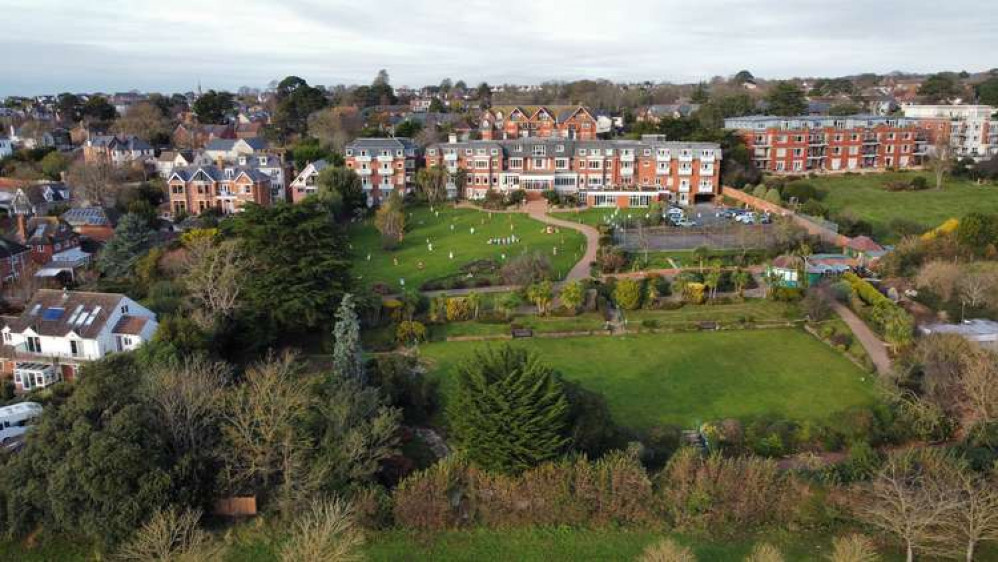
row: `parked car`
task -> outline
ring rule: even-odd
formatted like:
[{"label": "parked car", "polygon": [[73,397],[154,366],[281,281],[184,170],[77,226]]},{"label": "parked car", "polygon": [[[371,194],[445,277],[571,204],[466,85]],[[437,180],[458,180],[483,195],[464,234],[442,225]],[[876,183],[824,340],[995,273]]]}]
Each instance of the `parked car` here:
[{"label": "parked car", "polygon": [[699,226],[699,223],[696,221],[688,219],[680,219],[676,224],[676,226],[682,227],[686,228]]},{"label": "parked car", "polygon": [[755,224],[756,222],[756,214],[753,212],[749,212],[738,215],[735,219],[738,222],[748,225]]},{"label": "parked car", "polygon": [[762,216],[760,220],[761,224],[769,224],[773,221],[772,220],[771,214],[767,212]]}]

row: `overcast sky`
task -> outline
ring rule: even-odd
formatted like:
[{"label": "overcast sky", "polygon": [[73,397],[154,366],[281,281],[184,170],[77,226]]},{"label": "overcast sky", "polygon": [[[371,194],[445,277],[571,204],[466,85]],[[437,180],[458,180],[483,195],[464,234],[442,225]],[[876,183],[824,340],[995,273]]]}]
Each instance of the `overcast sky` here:
[{"label": "overcast sky", "polygon": [[833,76],[865,72],[961,70],[978,71],[998,66],[998,0],[631,0],[105,0],[0,0],[0,95],[96,91],[189,91],[200,81],[204,88],[235,89],[242,85],[258,87],[293,73],[314,84],[369,83],[380,67],[388,69],[394,86],[438,83],[444,76],[470,83],[535,83],[552,79],[596,78],[688,82],[748,69],[760,77]]}]

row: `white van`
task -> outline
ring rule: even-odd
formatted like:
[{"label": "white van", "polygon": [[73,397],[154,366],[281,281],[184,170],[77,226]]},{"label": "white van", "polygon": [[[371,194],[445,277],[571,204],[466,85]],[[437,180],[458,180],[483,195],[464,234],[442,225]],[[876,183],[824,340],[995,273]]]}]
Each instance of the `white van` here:
[{"label": "white van", "polygon": [[23,402],[3,407],[0,407],[0,443],[4,443],[11,439],[24,434],[33,420],[41,415],[43,409],[40,404],[32,402]]}]

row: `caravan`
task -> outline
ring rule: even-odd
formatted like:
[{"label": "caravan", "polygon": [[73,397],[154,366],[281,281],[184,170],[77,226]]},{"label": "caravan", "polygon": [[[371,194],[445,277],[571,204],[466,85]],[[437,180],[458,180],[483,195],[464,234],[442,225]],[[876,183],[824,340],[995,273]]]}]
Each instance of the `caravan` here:
[{"label": "caravan", "polygon": [[5,443],[13,438],[21,436],[27,431],[33,420],[41,415],[42,411],[42,405],[32,402],[23,402],[4,407],[0,407],[0,443]]}]

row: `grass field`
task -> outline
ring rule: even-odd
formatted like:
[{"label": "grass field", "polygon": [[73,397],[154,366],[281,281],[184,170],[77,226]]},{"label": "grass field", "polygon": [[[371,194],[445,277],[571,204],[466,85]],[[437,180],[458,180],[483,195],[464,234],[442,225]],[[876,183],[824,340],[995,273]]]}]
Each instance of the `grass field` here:
[{"label": "grass field", "polygon": [[[753,540],[708,541],[651,530],[617,529],[592,530],[568,528],[529,528],[497,530],[481,529],[435,533],[400,531],[368,532],[364,553],[370,562],[549,562],[574,561],[599,562],[631,562],[649,545],[669,536],[692,549],[700,562],[742,562],[751,550]],[[0,542],[0,559],[22,562],[90,562],[108,558],[97,557],[96,550],[77,544],[55,540],[35,548],[25,548],[20,542]],[[283,538],[270,531],[253,529],[250,525],[240,525],[228,539],[228,548],[221,562],[279,562],[277,553]],[[809,535],[802,533],[779,533],[758,538],[779,547],[787,562],[808,562],[824,560],[830,549],[830,537]],[[880,548],[882,562],[898,562],[903,559],[897,552]],[[985,548],[980,554],[979,560],[993,560],[994,550]]]},{"label": "grass field", "polygon": [[[744,419],[771,414],[791,419],[822,421],[852,406],[872,404],[875,399],[872,379],[830,347],[797,329],[770,329],[691,333],[646,334],[611,337],[589,337],[519,340],[514,344],[535,350],[565,377],[605,396],[618,424],[640,429],[660,424],[692,425],[697,422],[730,417]],[[423,356],[430,360],[433,376],[439,377],[444,399],[453,387],[453,368],[485,343],[477,342],[430,343],[421,348]]]},{"label": "grass field", "polygon": [[622,221],[628,217],[635,219],[643,218],[645,213],[645,209],[621,209],[610,207],[605,208],[583,208],[576,210],[555,212],[549,213],[550,216],[595,227],[601,224],[612,222],[618,222]]},{"label": "grass field", "polygon": [[[900,219],[916,222],[927,230],[952,217],[959,218],[972,211],[998,212],[998,186],[990,185],[982,186],[967,180],[946,178],[941,191],[934,189],[935,181],[927,172],[896,172],[880,174],[822,176],[806,180],[827,193],[822,203],[833,213],[847,212],[873,224],[875,237],[890,240],[895,239],[888,230],[891,220]],[[926,177],[931,188],[919,191],[889,192],[882,188],[887,181],[900,180],[909,181],[918,174]]]},{"label": "grass field", "polygon": [[[393,251],[382,250],[380,236],[371,219],[352,227],[350,237],[355,257],[353,268],[355,276],[363,284],[383,283],[394,290],[400,290],[400,279],[404,279],[407,287],[418,287],[430,280],[459,274],[461,265],[477,260],[488,259],[501,263],[505,254],[505,261],[529,251],[538,251],[548,256],[557,275],[563,277],[581,257],[585,248],[584,235],[564,228],[558,234],[545,234],[545,225],[522,214],[503,214],[444,206],[437,209],[439,217],[427,207],[407,208],[407,233],[401,247]],[[490,238],[508,237],[516,235],[521,241],[502,246],[486,244]],[[433,244],[433,252],[428,251],[427,238]],[[559,251],[554,255],[555,246]]]}]

